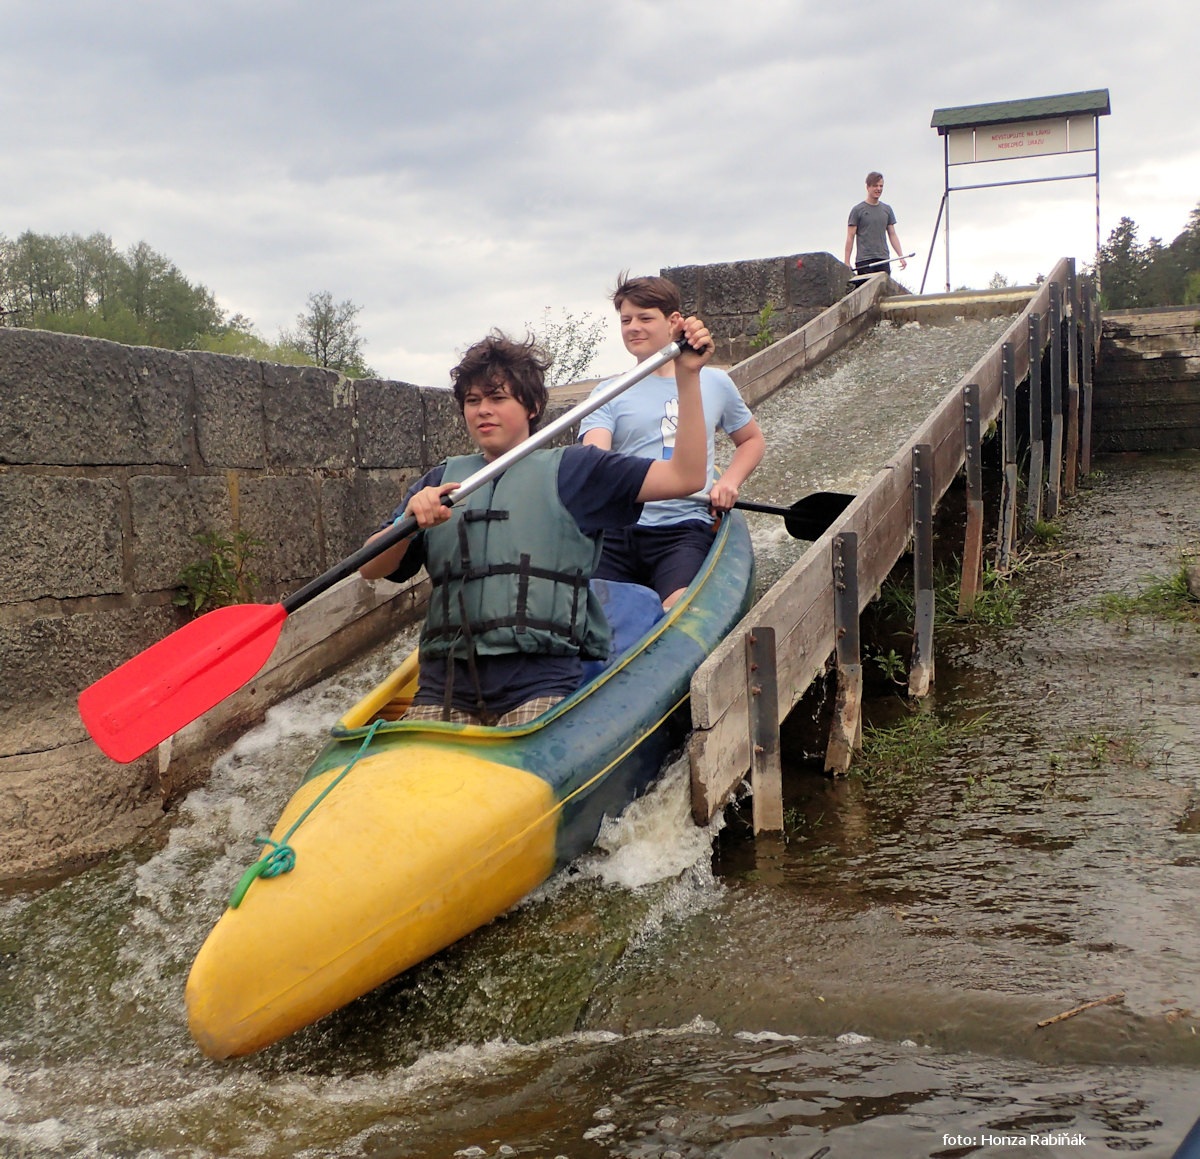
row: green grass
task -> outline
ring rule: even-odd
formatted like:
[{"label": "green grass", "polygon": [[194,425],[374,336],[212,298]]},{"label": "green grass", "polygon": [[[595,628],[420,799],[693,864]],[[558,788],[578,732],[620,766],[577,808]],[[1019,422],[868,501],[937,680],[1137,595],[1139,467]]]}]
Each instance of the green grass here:
[{"label": "green grass", "polygon": [[[1003,574],[985,563],[983,581],[972,609],[961,616],[958,610],[960,591],[961,565],[955,560],[935,567],[934,574],[935,616],[939,623],[955,622],[995,627],[1007,627],[1014,624],[1021,594],[1009,579],[1023,569],[1019,561]],[[880,613],[887,618],[894,618],[911,623],[915,615],[915,594],[911,580],[900,582],[889,579],[881,587],[878,603]]]},{"label": "green grass", "polygon": [[1190,623],[1200,626],[1200,602],[1190,592],[1187,585],[1187,568],[1191,559],[1186,556],[1177,571],[1166,577],[1145,576],[1142,587],[1134,593],[1120,592],[1103,593],[1094,602],[1090,609],[1105,622],[1123,621],[1127,624],[1137,618],[1176,623]]}]

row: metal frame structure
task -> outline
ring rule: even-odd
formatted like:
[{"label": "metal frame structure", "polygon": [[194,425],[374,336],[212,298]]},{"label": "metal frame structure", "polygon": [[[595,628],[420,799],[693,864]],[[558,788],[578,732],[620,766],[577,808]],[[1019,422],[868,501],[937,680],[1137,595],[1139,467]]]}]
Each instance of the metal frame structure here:
[{"label": "metal frame structure", "polygon": [[[950,292],[950,227],[949,196],[951,192],[1094,177],[1096,214],[1096,251],[1100,249],[1099,117],[1111,113],[1108,89],[1100,89],[1054,96],[939,109],[934,110],[930,125],[943,137],[944,167],[944,190],[919,291],[923,293],[943,212],[946,220],[945,249],[945,290]],[[1094,166],[1091,172],[950,186],[951,166],[1079,152],[1093,154]],[[993,137],[1008,136],[1015,152],[978,157],[979,129],[990,129]],[[961,140],[967,133],[972,135],[971,157],[951,160],[951,135]],[[1078,123],[1077,133],[1087,122],[1090,118],[1090,144],[1072,148],[1070,138],[1072,121]],[[1049,146],[1038,151],[1023,148],[1028,138]],[[1061,142],[1056,136],[1050,122],[1061,122]]]}]

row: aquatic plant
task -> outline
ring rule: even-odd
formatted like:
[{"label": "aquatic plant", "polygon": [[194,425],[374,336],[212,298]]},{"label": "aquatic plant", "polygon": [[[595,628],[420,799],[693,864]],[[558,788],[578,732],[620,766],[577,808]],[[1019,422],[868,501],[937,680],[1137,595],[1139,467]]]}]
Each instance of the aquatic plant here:
[{"label": "aquatic plant", "polygon": [[750,348],[755,351],[759,351],[771,345],[775,340],[770,324],[772,318],[774,314],[774,306],[772,301],[768,301],[758,313],[758,331],[750,340]]},{"label": "aquatic plant", "polygon": [[1090,610],[1104,621],[1123,620],[1128,627],[1135,618],[1145,618],[1150,620],[1200,625],[1200,602],[1189,590],[1187,578],[1188,568],[1193,561],[1190,556],[1184,556],[1177,570],[1165,577],[1147,576],[1142,579],[1144,586],[1132,594],[1123,591],[1103,593],[1092,604]]},{"label": "aquatic plant", "polygon": [[231,540],[214,531],[198,533],[195,537],[204,551],[202,558],[185,566],[178,576],[178,589],[172,601],[175,605],[187,608],[194,617],[213,609],[252,600],[259,577],[248,570],[249,562],[264,543],[243,530],[237,530]]}]

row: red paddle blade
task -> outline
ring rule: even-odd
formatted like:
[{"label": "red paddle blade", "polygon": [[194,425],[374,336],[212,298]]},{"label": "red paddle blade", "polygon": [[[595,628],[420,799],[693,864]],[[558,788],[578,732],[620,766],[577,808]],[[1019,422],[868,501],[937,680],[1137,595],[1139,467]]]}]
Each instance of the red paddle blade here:
[{"label": "red paddle blade", "polygon": [[78,699],[80,717],[100,749],[123,764],[136,759],[248,682],[259,671],[272,652],[287,614],[282,605],[241,604],[217,609],[184,626],[83,690]]}]

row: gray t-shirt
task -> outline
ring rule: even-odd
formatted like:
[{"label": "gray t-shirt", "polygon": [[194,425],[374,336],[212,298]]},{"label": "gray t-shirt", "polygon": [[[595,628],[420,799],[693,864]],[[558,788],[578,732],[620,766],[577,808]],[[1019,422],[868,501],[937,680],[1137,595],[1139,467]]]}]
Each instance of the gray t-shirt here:
[{"label": "gray t-shirt", "polygon": [[888,227],[896,225],[896,218],[891,206],[881,201],[873,206],[863,200],[850,211],[848,225],[856,228],[856,243],[855,262],[859,263],[870,261],[887,260],[889,255],[887,236]]}]

